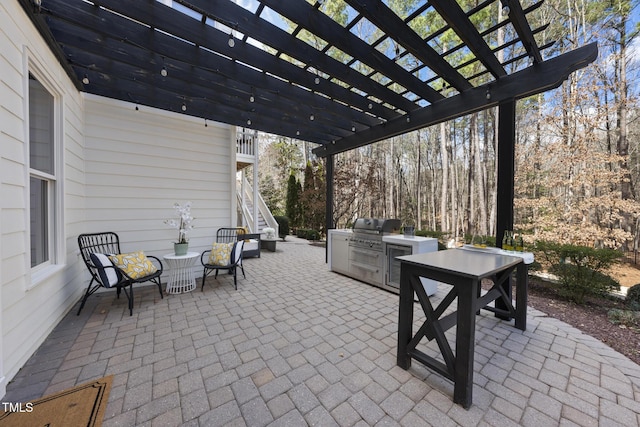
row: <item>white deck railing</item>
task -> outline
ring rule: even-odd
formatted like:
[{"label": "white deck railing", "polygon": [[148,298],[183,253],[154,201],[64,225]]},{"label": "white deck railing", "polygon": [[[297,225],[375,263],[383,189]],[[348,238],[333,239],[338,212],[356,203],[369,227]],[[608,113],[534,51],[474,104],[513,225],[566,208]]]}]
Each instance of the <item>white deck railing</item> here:
[{"label": "white deck railing", "polygon": [[241,155],[254,157],[256,154],[258,138],[257,131],[251,129],[237,127],[236,144],[236,154]]}]

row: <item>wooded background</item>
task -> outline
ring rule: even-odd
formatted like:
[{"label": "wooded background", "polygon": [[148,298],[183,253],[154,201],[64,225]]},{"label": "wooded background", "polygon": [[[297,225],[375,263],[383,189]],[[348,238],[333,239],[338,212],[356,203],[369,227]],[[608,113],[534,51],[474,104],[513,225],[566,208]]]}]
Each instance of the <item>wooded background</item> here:
[{"label": "wooded background", "polygon": [[[556,90],[518,101],[516,127],[515,230],[524,234],[526,241],[542,240],[627,250],[637,249],[640,224],[640,137],[638,94],[640,47],[638,37],[639,1],[570,1],[548,0],[529,17],[533,28],[548,22],[546,30],[536,35],[541,45],[552,39],[558,41],[544,54],[554,56],[594,41],[598,42],[599,56],[595,63],[574,73]],[[467,234],[495,235],[496,192],[497,109],[488,110],[336,155],[334,185],[335,196],[334,221],[337,227],[349,227],[356,217],[400,218],[403,223],[417,228],[445,232],[455,236]],[[263,197],[274,213],[299,215],[291,225],[324,231],[324,159],[316,159],[311,152],[314,144],[262,134],[258,185]],[[502,19],[500,7],[486,9],[479,27],[489,27]],[[443,25],[426,14],[415,30],[424,35]],[[414,5],[412,0],[390,0],[388,5],[402,17]],[[287,207],[287,188],[298,187],[297,202],[300,212],[294,214]],[[328,12],[340,18],[342,2],[327,0],[322,6]],[[438,41],[437,50],[446,51],[456,38],[445,33]],[[357,29],[375,40],[378,36],[371,28]],[[500,45],[500,40],[488,40],[490,45]],[[462,51],[457,61],[466,61]],[[524,9],[531,3],[522,1]]]}]

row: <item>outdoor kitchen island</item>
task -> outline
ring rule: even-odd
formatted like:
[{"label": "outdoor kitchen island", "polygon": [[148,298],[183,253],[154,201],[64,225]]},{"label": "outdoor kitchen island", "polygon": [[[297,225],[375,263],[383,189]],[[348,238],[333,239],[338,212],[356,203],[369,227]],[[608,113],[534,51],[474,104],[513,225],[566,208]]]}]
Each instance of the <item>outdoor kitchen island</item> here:
[{"label": "outdoor kitchen island", "polygon": [[[400,263],[395,257],[437,251],[437,239],[414,236],[407,236],[398,233],[400,226],[399,220],[370,219],[362,218],[355,221],[353,229],[334,229],[328,231],[328,261],[330,270],[399,294],[400,274]],[[428,295],[434,294],[437,289],[437,282],[422,277],[423,284]]]}]

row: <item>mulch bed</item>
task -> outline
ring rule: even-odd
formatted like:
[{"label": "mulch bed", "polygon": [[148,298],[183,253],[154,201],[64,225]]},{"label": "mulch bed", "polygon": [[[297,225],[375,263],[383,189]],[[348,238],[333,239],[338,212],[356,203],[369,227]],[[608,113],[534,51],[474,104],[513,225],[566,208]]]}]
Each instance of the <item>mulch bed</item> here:
[{"label": "mulch bed", "polygon": [[636,363],[640,365],[640,329],[616,324],[609,320],[607,313],[613,308],[625,309],[624,300],[615,297],[607,298],[589,298],[584,305],[579,305],[558,296],[553,286],[546,282],[530,277],[528,305],[552,317],[562,321],[605,343],[615,350],[623,354]]}]

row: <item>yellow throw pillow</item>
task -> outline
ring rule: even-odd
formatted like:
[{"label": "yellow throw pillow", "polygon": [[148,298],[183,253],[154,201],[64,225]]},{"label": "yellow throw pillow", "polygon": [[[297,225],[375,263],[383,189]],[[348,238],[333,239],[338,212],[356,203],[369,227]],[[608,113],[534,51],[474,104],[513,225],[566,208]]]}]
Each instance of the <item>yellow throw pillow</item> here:
[{"label": "yellow throw pillow", "polygon": [[153,263],[146,257],[143,251],[136,252],[109,256],[109,259],[122,271],[128,276],[133,279],[141,278],[154,273],[158,270]]},{"label": "yellow throw pillow", "polygon": [[208,264],[214,265],[225,266],[230,263],[231,253],[235,242],[230,242],[228,243],[213,243],[212,249],[209,257]]}]

